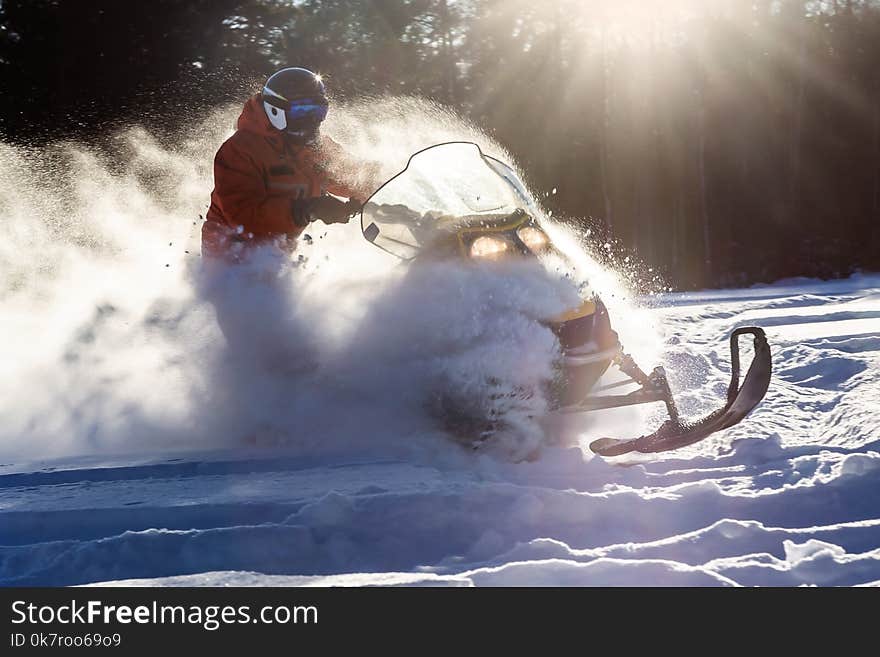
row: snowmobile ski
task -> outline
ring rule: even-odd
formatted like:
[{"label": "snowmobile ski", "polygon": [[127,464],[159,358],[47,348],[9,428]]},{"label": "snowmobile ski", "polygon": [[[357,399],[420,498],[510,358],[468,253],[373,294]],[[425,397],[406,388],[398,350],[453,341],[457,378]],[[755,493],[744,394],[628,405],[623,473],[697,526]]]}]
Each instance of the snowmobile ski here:
[{"label": "snowmobile ski", "polygon": [[[716,432],[730,427],[738,423],[752,411],[763,398],[768,389],[772,370],[770,349],[763,329],[756,327],[745,327],[734,330],[730,337],[731,359],[731,379],[728,390],[726,406],[695,422],[682,421],[678,416],[671,394],[667,393],[666,403],[671,417],[654,433],[631,439],[602,438],[594,441],[589,445],[592,451],[603,456],[617,456],[632,452],[651,453],[667,451],[694,444]],[[754,335],[754,357],[740,387],[740,364],[738,337],[744,334]]]}]

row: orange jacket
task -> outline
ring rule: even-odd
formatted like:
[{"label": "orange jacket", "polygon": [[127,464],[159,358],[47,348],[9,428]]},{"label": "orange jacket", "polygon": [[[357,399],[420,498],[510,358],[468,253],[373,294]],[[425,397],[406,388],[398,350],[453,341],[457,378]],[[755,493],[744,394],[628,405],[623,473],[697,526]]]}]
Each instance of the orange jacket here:
[{"label": "orange jacket", "polygon": [[343,156],[341,146],[323,136],[317,146],[293,146],[271,124],[264,111],[261,98],[258,93],[247,101],[237,123],[237,131],[219,148],[214,161],[214,189],[211,196],[211,204],[202,227],[202,253],[209,256],[234,258],[243,245],[264,243],[283,236],[293,241],[304,229],[293,222],[293,199],[316,197],[326,192],[345,197],[362,199],[367,195],[332,179],[325,168],[331,158]]}]

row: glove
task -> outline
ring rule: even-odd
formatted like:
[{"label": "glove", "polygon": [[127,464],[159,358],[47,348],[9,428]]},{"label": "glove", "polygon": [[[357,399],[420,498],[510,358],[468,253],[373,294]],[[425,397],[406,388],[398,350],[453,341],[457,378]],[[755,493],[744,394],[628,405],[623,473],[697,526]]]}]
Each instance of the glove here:
[{"label": "glove", "polygon": [[326,224],[341,223],[347,223],[351,217],[360,209],[361,204],[353,200],[343,202],[332,196],[325,195],[314,198],[295,200],[293,206],[293,215],[295,223],[301,226],[305,226],[314,221],[321,220]]}]

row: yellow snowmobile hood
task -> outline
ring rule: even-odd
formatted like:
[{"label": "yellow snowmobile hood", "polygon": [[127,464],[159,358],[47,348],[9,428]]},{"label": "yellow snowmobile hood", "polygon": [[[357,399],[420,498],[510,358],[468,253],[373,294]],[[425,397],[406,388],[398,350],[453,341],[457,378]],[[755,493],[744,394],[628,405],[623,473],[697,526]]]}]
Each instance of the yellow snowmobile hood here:
[{"label": "yellow snowmobile hood", "polygon": [[556,324],[560,324],[591,315],[596,312],[596,305],[594,301],[590,300],[584,300],[581,305],[562,314],[551,319],[550,321]]},{"label": "yellow snowmobile hood", "polygon": [[[460,252],[463,257],[467,257],[467,238],[473,239],[474,234],[480,235],[511,231],[516,229],[531,218],[524,214],[507,223],[492,225],[480,225],[464,227],[456,231]],[[548,320],[554,324],[560,324],[591,315],[596,312],[596,303],[591,300],[583,300],[582,304]]]}]

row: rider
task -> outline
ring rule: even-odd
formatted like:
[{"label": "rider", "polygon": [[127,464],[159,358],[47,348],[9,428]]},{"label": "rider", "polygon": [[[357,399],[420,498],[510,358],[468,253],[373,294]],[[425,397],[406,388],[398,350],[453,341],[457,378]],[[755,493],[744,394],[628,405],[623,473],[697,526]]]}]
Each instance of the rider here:
[{"label": "rider", "polygon": [[[269,77],[262,90],[247,101],[237,123],[237,131],[219,148],[214,161],[214,188],[202,232],[202,251],[204,255],[234,262],[240,260],[246,246],[272,242],[284,243],[292,250],[296,238],[310,222],[319,219],[327,224],[348,222],[370,192],[362,186],[335,179],[329,171],[331,163],[347,171],[359,167],[333,140],[320,134],[320,126],[328,111],[328,102],[322,78],[306,68],[283,68]],[[327,193],[350,199],[345,202]]]}]

